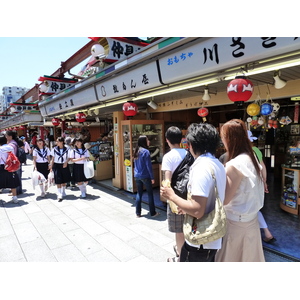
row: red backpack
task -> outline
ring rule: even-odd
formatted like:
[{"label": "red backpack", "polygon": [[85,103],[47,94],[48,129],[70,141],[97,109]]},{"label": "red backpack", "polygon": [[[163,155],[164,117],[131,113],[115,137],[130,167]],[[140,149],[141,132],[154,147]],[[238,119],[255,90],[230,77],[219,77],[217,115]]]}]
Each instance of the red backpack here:
[{"label": "red backpack", "polygon": [[8,155],[5,164],[4,169],[8,171],[9,172],[16,172],[20,167],[20,162],[19,160],[13,152],[8,152]]}]

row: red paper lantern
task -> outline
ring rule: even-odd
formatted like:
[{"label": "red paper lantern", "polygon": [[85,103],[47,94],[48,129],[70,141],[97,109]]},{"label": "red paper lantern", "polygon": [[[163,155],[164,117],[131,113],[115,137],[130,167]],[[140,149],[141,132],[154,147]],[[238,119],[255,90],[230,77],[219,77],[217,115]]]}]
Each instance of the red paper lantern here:
[{"label": "red paper lantern", "polygon": [[206,117],[207,116],[209,112],[208,109],[203,107],[204,108],[199,108],[197,112],[200,117]]},{"label": "red paper lantern", "polygon": [[21,130],[25,130],[25,126],[22,125],[18,128]]},{"label": "red paper lantern", "polygon": [[86,115],[82,112],[80,112],[76,114],[75,117],[77,122],[81,123],[86,121]]},{"label": "red paper lantern", "polygon": [[128,117],[132,117],[136,115],[138,111],[138,106],[132,101],[126,101],[128,102],[124,103],[123,107],[123,111],[124,115]]},{"label": "red paper lantern", "polygon": [[241,104],[251,98],[253,91],[253,85],[251,81],[245,78],[247,77],[243,76],[237,76],[236,78],[229,82],[229,83],[227,87],[227,94],[230,100],[234,102],[237,102],[237,104]]},{"label": "red paper lantern", "polygon": [[54,126],[58,126],[60,123],[60,119],[56,118],[53,118],[52,121],[52,123]]}]

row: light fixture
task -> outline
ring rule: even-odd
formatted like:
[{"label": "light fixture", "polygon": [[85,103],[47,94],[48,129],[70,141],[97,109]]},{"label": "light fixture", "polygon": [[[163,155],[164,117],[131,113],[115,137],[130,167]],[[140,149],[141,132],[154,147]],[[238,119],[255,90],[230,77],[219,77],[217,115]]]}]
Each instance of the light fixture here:
[{"label": "light fixture", "polygon": [[274,74],[273,78],[274,80],[274,86],[276,89],[280,89],[284,87],[285,86],[287,82],[284,80],[280,78],[280,71],[275,71]]},{"label": "light fixture", "polygon": [[172,87],[168,87],[164,89],[146,94],[142,94],[138,96],[133,98],[132,100],[138,100],[156,96],[170,93],[188,89],[196,87],[210,84],[215,83],[220,81],[216,79],[211,79],[209,80],[197,81],[192,83],[184,84],[178,86]]},{"label": "light fixture", "polygon": [[204,94],[202,98],[203,101],[209,101],[211,98],[209,94],[209,91],[207,85],[204,90]]},{"label": "light fixture", "polygon": [[153,100],[154,99],[151,100],[147,102],[148,106],[149,106],[153,109],[156,110],[158,106],[157,105]]},{"label": "light fixture", "polygon": [[103,46],[99,44],[96,44],[92,46],[91,51],[92,56],[97,60],[101,60],[101,61],[106,57],[104,48]]}]

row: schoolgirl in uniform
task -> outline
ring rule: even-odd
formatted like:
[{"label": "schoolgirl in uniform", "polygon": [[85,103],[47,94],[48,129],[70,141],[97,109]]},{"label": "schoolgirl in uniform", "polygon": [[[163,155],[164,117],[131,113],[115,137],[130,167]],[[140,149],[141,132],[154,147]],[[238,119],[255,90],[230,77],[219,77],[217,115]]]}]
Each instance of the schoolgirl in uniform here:
[{"label": "schoolgirl in uniform", "polygon": [[5,188],[11,188],[12,194],[13,195],[12,200],[14,203],[18,203],[16,187],[20,186],[20,179],[16,172],[9,172],[3,168],[7,159],[8,153],[9,152],[13,152],[14,148],[12,146],[7,144],[7,140],[5,136],[4,135],[0,135],[0,189]]},{"label": "schoolgirl in uniform", "polygon": [[71,179],[70,170],[69,172],[68,164],[69,158],[68,153],[68,149],[64,144],[64,138],[62,137],[58,137],[56,141],[57,146],[56,146],[51,150],[50,154],[52,157],[50,165],[50,171],[52,171],[53,169],[54,174],[54,178],[55,184],[57,185],[58,195],[58,199],[60,203],[62,201],[64,196],[66,196],[65,191],[66,185]]},{"label": "schoolgirl in uniform", "polygon": [[75,138],[73,142],[74,144],[74,148],[69,150],[69,158],[74,162],[73,167],[73,179],[75,183],[77,183],[78,186],[81,192],[81,198],[86,198],[86,187],[88,180],[85,176],[84,173],[84,163],[89,156],[89,151],[84,147],[83,142],[81,138]]},{"label": "schoolgirl in uniform", "polygon": [[47,182],[49,172],[50,158],[50,152],[49,148],[45,146],[45,142],[43,139],[39,138],[38,140],[37,138],[37,147],[33,149],[33,163],[34,169],[43,174],[46,179],[46,182],[41,183],[40,185],[41,193],[41,197],[45,197],[45,192],[47,188]]}]

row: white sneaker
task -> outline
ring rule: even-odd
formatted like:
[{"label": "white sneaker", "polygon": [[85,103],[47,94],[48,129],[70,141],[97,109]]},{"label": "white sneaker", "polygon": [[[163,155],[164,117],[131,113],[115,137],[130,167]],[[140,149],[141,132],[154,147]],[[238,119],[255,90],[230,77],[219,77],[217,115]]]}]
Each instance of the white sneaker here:
[{"label": "white sneaker", "polygon": [[44,198],[46,194],[43,192],[42,194],[41,192],[41,197],[43,197]]},{"label": "white sneaker", "polygon": [[12,199],[13,203],[16,203],[14,204],[18,203],[18,201],[17,196],[13,196]]}]

